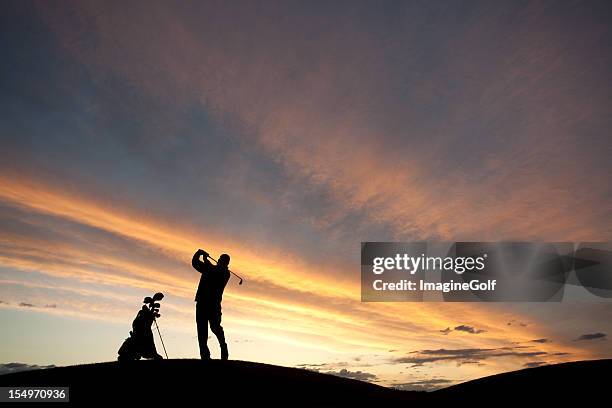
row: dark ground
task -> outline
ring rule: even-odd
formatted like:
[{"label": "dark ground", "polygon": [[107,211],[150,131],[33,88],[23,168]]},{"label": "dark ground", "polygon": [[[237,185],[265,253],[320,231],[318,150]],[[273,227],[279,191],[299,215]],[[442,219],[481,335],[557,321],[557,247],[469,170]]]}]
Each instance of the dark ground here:
[{"label": "dark ground", "polygon": [[304,370],[242,361],[215,361],[186,360],[139,361],[125,364],[113,362],[19,372],[0,376],[0,386],[70,386],[70,401],[84,405],[95,403],[128,403],[132,405],[143,403],[159,405],[173,401],[169,406],[270,406],[369,406],[373,407],[437,405],[441,403],[480,405],[519,403],[524,406],[534,402],[555,403],[569,402],[571,398],[580,398],[581,403],[594,402],[605,403],[610,394],[607,387],[612,369],[612,360],[585,361],[533,368],[479,379],[430,393],[393,390],[372,384]]}]

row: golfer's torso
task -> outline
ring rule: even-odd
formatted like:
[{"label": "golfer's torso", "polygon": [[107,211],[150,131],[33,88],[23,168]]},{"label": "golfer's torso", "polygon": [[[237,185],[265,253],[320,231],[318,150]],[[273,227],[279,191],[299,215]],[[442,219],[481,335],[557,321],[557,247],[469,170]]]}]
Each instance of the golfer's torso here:
[{"label": "golfer's torso", "polygon": [[215,267],[201,275],[199,284],[195,300],[204,303],[213,305],[221,303],[224,289],[229,273],[230,272],[219,270]]}]

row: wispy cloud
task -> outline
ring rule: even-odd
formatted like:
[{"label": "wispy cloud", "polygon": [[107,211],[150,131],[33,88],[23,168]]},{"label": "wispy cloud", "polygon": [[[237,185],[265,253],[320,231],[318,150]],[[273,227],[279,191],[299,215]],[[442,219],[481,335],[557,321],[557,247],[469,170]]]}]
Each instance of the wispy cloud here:
[{"label": "wispy cloud", "polygon": [[508,324],[506,325],[511,326],[517,326],[526,327],[529,325],[528,323],[515,320],[512,320],[506,323]]},{"label": "wispy cloud", "polygon": [[595,333],[592,333],[584,334],[578,337],[575,341],[583,341],[600,340],[604,340],[607,338],[607,334],[599,332]]},{"label": "wispy cloud", "polygon": [[471,326],[465,325],[461,325],[457,326],[452,329],[448,327],[445,329],[439,331],[445,335],[447,335],[453,331],[457,331],[464,332],[471,334],[480,334],[486,332],[485,330],[481,329],[477,329]]},{"label": "wispy cloud", "polygon": [[[533,63],[516,65],[485,58],[475,50],[497,50],[497,42],[476,32],[512,30],[497,13],[468,31],[444,24],[454,34],[437,47],[462,50],[447,55],[443,66],[428,59],[398,58],[399,43],[392,42],[381,48],[377,30],[366,30],[346,16],[337,20],[332,34],[326,37],[287,4],[288,19],[274,20],[276,24],[260,24],[250,18],[251,7],[209,9],[203,4],[198,12],[210,19],[209,24],[196,24],[192,17],[167,5],[157,5],[133,16],[134,24],[115,24],[123,11],[101,5],[76,5],[65,15],[49,7],[42,13],[69,51],[96,73],[112,72],[138,86],[142,92],[154,98],[172,97],[184,104],[199,103],[239,129],[246,127],[245,143],[254,142],[289,174],[293,189],[322,189],[330,200],[315,222],[327,230],[344,224],[348,213],[359,215],[364,223],[386,225],[396,236],[505,238],[511,236],[576,239],[609,236],[609,227],[592,221],[605,216],[604,206],[593,206],[583,193],[606,195],[607,185],[591,188],[603,171],[584,159],[584,166],[559,166],[566,154],[587,143],[571,137],[573,127],[587,115],[600,124],[607,112],[602,93],[590,83],[594,97],[577,101],[570,82],[574,65],[542,65],[539,56],[548,43],[505,41],[503,54]],[[404,37],[424,23],[405,13],[406,25],[391,34]],[[390,92],[407,71],[414,74],[409,93]],[[550,83],[530,83],[523,80],[530,70],[545,71]],[[97,40],[95,52],[76,39],[85,34]],[[542,24],[525,17],[525,28],[536,36]],[[467,76],[464,60],[471,60],[483,75]],[[240,38],[258,38],[256,47],[244,49]],[[527,108],[514,118],[506,114],[519,103]],[[155,21],[162,34],[152,34],[149,21]],[[426,106],[444,117],[422,115]],[[542,103],[540,98],[555,100],[556,110]],[[281,11],[271,5],[263,7],[273,16]],[[228,26],[240,27],[230,36],[224,28]],[[553,47],[549,52],[561,57],[564,51]],[[85,27],[94,27],[84,34],[73,27]],[[593,146],[588,153],[599,158],[600,153]],[[289,48],[303,50],[298,54],[283,52]],[[588,187],[579,182],[583,177],[592,181]],[[449,80],[456,85],[453,93],[446,86]],[[146,48],[139,43],[146,35],[149,41]],[[558,39],[564,33],[552,31],[550,35]],[[492,63],[498,76],[490,77]],[[514,143],[502,143],[514,134]],[[213,35],[218,41],[201,41]],[[467,95],[477,89],[479,97]],[[546,217],[537,209],[546,207]],[[130,52],[139,48],[138,58]],[[568,208],[582,208],[578,213]]]},{"label": "wispy cloud", "polygon": [[401,383],[397,383],[390,385],[393,387],[401,390],[412,391],[432,391],[444,387],[451,385],[457,381],[448,379],[438,378],[432,378],[430,379],[417,380],[408,382]]},{"label": "wispy cloud", "polygon": [[0,364],[0,375],[23,371],[41,369],[45,369],[57,367],[54,365],[43,365],[29,364],[13,362],[11,363],[4,363]]},{"label": "wispy cloud", "polygon": [[323,373],[334,375],[345,378],[353,379],[363,381],[374,381],[378,378],[376,375],[371,373],[360,371],[350,371],[346,369],[342,369],[338,371],[326,371]]},{"label": "wispy cloud", "polygon": [[[163,287],[171,293],[187,298],[192,297],[196,282],[193,273],[170,273],[167,269],[183,269],[191,255],[187,250],[198,246],[198,241],[187,232],[158,225],[154,220],[141,219],[113,208],[100,207],[82,198],[77,198],[37,185],[35,194],[30,182],[23,180],[19,185],[5,182],[0,192],[5,201],[57,219],[66,219],[77,225],[93,227],[105,234],[122,236],[121,246],[108,248],[76,243],[53,242],[52,247],[28,236],[12,235],[3,259],[5,265],[24,270],[41,271],[58,277],[138,288]],[[479,311],[477,306],[467,305],[433,309],[424,304],[376,307],[355,302],[350,295],[357,289],[356,285],[329,279],[334,274],[323,263],[318,269],[324,277],[313,279],[307,262],[292,256],[288,262],[285,256],[276,258],[270,255],[264,258],[238,245],[228,243],[227,251],[233,255],[236,270],[248,276],[248,284],[235,291],[228,291],[227,300],[235,307],[249,307],[252,319],[257,312],[260,325],[286,330],[288,325],[279,325],[272,316],[287,317],[288,313],[296,319],[289,329],[301,333],[326,327],[331,331],[324,334],[335,342],[355,342],[388,349],[384,344],[397,345],[409,338],[404,329],[412,326],[415,332],[428,326],[430,318],[439,319],[457,312],[457,308],[468,310],[471,315],[481,315],[479,321],[494,323],[495,315]],[[164,256],[147,257],[145,251],[158,251]],[[96,239],[100,232],[94,235],[83,235],[83,239],[89,242]],[[362,330],[363,326],[376,325],[377,330]],[[398,320],[397,312],[400,308],[406,317]],[[386,332],[384,343],[379,340],[382,331]],[[142,257],[132,257],[137,252],[143,252]],[[466,326],[456,326],[461,330],[468,330]]]},{"label": "wispy cloud", "polygon": [[308,364],[310,363],[306,363],[302,364],[299,364],[295,366],[299,368],[313,369],[317,369],[321,367],[325,367],[329,366],[329,363],[314,363]]},{"label": "wispy cloud", "polygon": [[[46,304],[42,306],[39,306],[35,304],[27,302],[19,302],[18,305],[19,307],[28,308],[41,308],[39,307],[50,309],[56,309],[58,305],[54,304]],[[5,302],[0,301],[0,304],[7,304],[9,303]]]},{"label": "wispy cloud", "polygon": [[523,351],[523,347],[486,348],[456,349],[421,350],[410,353],[411,355],[394,359],[393,362],[397,364],[410,364],[414,367],[430,363],[447,362],[452,362],[459,365],[466,364],[480,363],[485,360],[501,358],[530,358],[544,356],[550,354],[545,351]]},{"label": "wispy cloud", "polygon": [[543,366],[549,364],[547,362],[537,361],[535,362],[528,362],[524,364],[524,367],[529,368],[533,368]]}]

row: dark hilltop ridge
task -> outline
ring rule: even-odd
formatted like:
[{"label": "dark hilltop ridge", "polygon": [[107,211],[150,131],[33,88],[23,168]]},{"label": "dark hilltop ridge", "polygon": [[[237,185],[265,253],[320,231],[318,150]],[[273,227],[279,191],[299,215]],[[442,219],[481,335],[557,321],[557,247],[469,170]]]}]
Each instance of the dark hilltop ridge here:
[{"label": "dark hilltop ridge", "polygon": [[70,401],[80,403],[102,402],[155,403],[161,401],[192,401],[198,407],[244,404],[248,406],[282,406],[303,405],[324,406],[333,405],[340,406],[353,402],[362,404],[393,403],[400,401],[415,401],[409,396],[419,394],[390,389],[369,383],[306,370],[244,361],[234,361],[183,359],[143,360],[124,363],[112,362],[71,366],[19,372],[0,376],[0,386],[32,386],[49,385],[70,387]]},{"label": "dark hilltop ridge", "polygon": [[566,406],[575,401],[580,403],[595,402],[606,405],[605,401],[610,399],[611,394],[610,389],[612,369],[612,359],[601,359],[563,363],[543,366],[504,373],[473,380],[445,388],[432,393],[438,398],[455,400],[469,397],[489,399],[490,404],[501,399],[504,402],[519,403],[524,405],[534,401],[554,403],[561,403]]},{"label": "dark hilltop ridge", "polygon": [[526,404],[536,401],[567,403],[572,397],[582,402],[606,400],[610,393],[603,385],[610,382],[606,375],[612,374],[612,360],[598,360],[567,363],[526,369],[478,379],[429,393],[391,389],[369,383],[306,370],[242,361],[198,360],[181,359],[175,360],[141,361],[126,363],[110,362],[18,372],[0,376],[0,386],[70,386],[70,402],[90,405],[94,403],[157,403],[173,401],[181,405],[194,404],[200,406],[247,404],[251,406],[377,406],[405,406],[409,403],[466,403],[474,405],[517,403]]}]

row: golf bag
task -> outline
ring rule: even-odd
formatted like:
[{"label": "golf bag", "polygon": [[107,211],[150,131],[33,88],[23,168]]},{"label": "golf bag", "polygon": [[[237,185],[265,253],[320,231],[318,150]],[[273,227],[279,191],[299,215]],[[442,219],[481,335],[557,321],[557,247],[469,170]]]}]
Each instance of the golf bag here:
[{"label": "golf bag", "polygon": [[152,330],[152,325],[156,318],[160,317],[159,310],[160,304],[156,302],[162,299],[164,295],[161,293],[157,293],[152,297],[146,297],[143,302],[144,304],[134,320],[132,324],[132,330],[129,337],[124,341],[118,352],[118,361],[124,361],[139,360],[140,358],[155,359],[162,359],[161,355],[157,353]]}]

